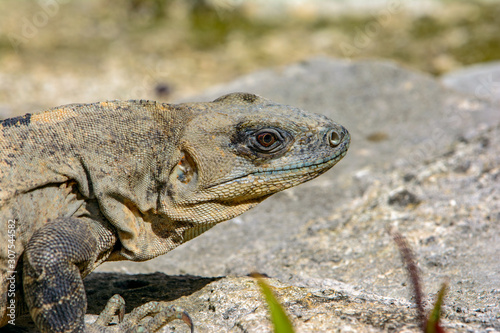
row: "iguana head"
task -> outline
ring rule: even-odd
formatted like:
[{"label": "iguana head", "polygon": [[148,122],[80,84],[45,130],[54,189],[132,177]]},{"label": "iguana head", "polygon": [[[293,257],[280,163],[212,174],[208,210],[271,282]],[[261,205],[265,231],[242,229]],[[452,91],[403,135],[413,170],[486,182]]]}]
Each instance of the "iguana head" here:
[{"label": "iguana head", "polygon": [[317,177],[332,167],[345,156],[350,143],[350,136],[346,129],[322,115],[312,114],[296,108],[276,103],[252,94],[242,93],[234,93],[219,98],[210,103],[179,105],[194,114],[180,139],[174,165],[170,171],[168,182],[161,196],[161,213],[173,220],[213,225],[218,222],[232,218],[251,208],[273,194]]}]

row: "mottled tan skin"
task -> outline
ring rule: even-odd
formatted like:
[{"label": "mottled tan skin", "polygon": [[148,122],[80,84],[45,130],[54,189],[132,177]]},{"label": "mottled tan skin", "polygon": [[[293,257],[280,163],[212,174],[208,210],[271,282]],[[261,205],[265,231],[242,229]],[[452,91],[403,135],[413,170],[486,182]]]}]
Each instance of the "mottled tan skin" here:
[{"label": "mottled tan skin", "polygon": [[[77,103],[34,114],[0,121],[0,289],[0,327],[8,324],[10,311],[8,307],[14,299],[18,316],[28,311],[41,332],[98,332],[135,330],[140,319],[148,313],[158,314],[145,330],[154,331],[170,320],[177,318],[188,320],[185,313],[180,309],[153,302],[135,310],[128,320],[117,326],[108,326],[111,315],[123,306],[119,296],[114,297],[95,324],[85,325],[86,298],[82,279],[104,261],[111,260],[143,261],[156,257],[197,236],[217,223],[237,216],[273,194],[314,178],[328,170],[345,155],[349,144],[349,134],[344,128],[323,116],[307,113],[299,109],[279,104],[252,94],[237,93],[224,96],[212,102],[173,105],[147,101],[116,101],[82,105]],[[16,279],[15,297],[8,293],[12,274]]]}]

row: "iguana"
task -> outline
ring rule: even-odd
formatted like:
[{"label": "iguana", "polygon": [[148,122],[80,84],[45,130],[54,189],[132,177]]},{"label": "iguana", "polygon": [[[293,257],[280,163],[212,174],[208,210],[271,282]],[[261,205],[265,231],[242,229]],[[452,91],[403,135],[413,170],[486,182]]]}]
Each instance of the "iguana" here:
[{"label": "iguana", "polygon": [[140,319],[149,314],[158,314],[141,329],[155,331],[174,318],[184,319],[192,327],[188,315],[181,309],[153,301],[134,310],[127,320],[117,325],[107,326],[117,310],[123,316],[123,298],[114,295],[94,324],[89,325],[84,322],[87,302],[82,279],[104,261],[126,260],[143,261],[159,256],[202,233],[222,221],[230,219],[248,210],[275,193],[312,179],[327,171],[345,155],[351,139],[346,129],[323,116],[313,114],[248,93],[233,93],[206,103],[166,104],[152,101],[112,101],[89,104],[74,104],[0,121],[0,328],[28,311],[41,332],[99,332],[136,330]]}]

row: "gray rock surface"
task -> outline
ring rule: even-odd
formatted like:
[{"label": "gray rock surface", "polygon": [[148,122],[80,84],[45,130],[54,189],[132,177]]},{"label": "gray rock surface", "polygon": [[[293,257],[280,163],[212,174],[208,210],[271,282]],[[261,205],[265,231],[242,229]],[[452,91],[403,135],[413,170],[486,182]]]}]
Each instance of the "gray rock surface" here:
[{"label": "gray rock surface", "polygon": [[[148,300],[166,300],[185,307],[193,317],[199,332],[271,332],[269,316],[255,282],[244,276],[253,271],[266,274],[299,332],[352,332],[417,331],[411,293],[400,257],[386,229],[396,228],[407,237],[416,254],[424,286],[430,305],[441,283],[448,278],[449,289],[445,302],[444,324],[448,332],[500,332],[500,106],[493,101],[447,89],[437,80],[387,62],[348,62],[319,58],[277,70],[262,71],[209,91],[190,100],[209,100],[229,91],[247,91],[328,116],[346,126],[352,134],[352,145],[346,158],[326,174],[314,181],[273,196],[253,210],[232,221],[221,224],[164,256],[144,263],[117,262],[104,264],[86,279],[91,313],[97,313],[115,291],[124,295],[129,309]],[[163,331],[188,332],[186,325],[174,322]]]},{"label": "gray rock surface", "polygon": [[[418,257],[426,291],[434,295],[444,278],[449,278],[450,290],[447,300],[447,316],[450,321],[449,328],[479,330],[490,328],[500,329],[498,304],[500,299],[499,187],[497,179],[499,148],[497,124],[500,120],[500,107],[493,102],[451,91],[429,76],[409,71],[389,62],[348,62],[325,59],[315,59],[278,70],[263,71],[214,89],[191,100],[209,100],[229,91],[248,91],[326,115],[348,127],[354,141],[347,157],[331,171],[315,181],[274,196],[252,211],[235,220],[220,225],[169,254],[146,263],[114,263],[101,266],[101,271],[111,270],[132,273],[161,271],[166,274],[190,274],[202,276],[241,276],[257,270],[290,285],[328,290],[345,290],[349,298],[358,299],[351,291],[395,299],[406,304],[411,298],[402,263],[386,228],[395,226],[408,237]],[[389,329],[390,326],[367,324],[364,329]],[[402,321],[395,326],[399,330],[410,322]],[[305,318],[297,315],[294,320],[301,323]],[[319,326],[314,329],[328,331],[327,327]],[[334,312],[326,316],[333,322]],[[341,288],[330,281],[340,281]]]},{"label": "gray rock surface", "polygon": [[480,98],[487,98],[500,101],[500,61],[495,61],[495,62],[473,65],[448,73],[441,78],[444,85],[458,91],[477,96]]}]

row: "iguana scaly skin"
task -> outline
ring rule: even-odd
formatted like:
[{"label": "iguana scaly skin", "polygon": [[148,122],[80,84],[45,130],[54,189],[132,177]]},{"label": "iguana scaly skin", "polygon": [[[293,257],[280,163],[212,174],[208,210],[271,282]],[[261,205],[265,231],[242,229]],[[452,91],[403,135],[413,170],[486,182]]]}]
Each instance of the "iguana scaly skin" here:
[{"label": "iguana scaly skin", "polygon": [[12,303],[16,308],[16,317],[28,311],[41,332],[97,332],[134,330],[138,321],[147,314],[159,313],[146,329],[154,331],[170,320],[180,318],[189,323],[189,319],[181,309],[154,302],[134,310],[128,321],[114,327],[106,326],[114,312],[123,309],[123,300],[116,294],[94,325],[85,325],[86,297],[82,279],[104,261],[113,260],[143,261],[156,257],[195,237],[218,223],[241,214],[275,193],[315,178],[332,167],[346,154],[350,138],[346,129],[323,116],[307,113],[299,109],[279,104],[252,94],[233,93],[208,103],[166,104],[149,101],[115,101],[90,104],[73,104],[30,115],[0,121],[0,326],[5,326],[13,317]]}]

